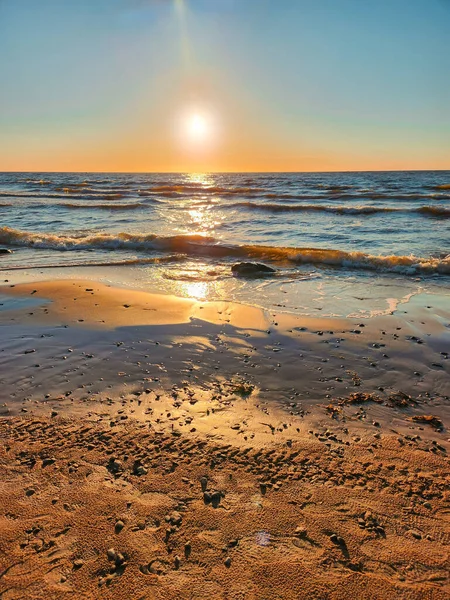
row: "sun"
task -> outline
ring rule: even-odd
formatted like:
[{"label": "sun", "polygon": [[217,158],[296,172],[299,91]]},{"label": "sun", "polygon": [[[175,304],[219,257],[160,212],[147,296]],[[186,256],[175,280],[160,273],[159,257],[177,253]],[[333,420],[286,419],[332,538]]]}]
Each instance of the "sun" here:
[{"label": "sun", "polygon": [[211,131],[211,127],[208,118],[204,115],[198,113],[194,113],[187,117],[186,126],[186,132],[188,136],[191,141],[200,142],[206,140],[210,137]]},{"label": "sun", "polygon": [[[220,125],[217,113],[208,107],[196,106],[186,106],[178,112],[171,122],[174,141],[184,155],[203,157],[211,154],[217,150],[222,138]],[[201,170],[199,166],[195,169]]]}]

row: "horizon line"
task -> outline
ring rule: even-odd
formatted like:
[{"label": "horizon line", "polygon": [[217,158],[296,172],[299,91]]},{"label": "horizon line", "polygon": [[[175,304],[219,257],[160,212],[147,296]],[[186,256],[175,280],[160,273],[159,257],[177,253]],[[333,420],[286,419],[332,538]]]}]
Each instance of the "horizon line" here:
[{"label": "horizon line", "polygon": [[309,174],[320,173],[324,174],[331,173],[366,173],[421,172],[443,172],[450,171],[450,165],[449,168],[423,169],[360,169],[354,170],[350,169],[346,170],[311,170],[299,171],[295,170],[281,171],[254,171],[250,170],[236,171],[192,171],[188,170],[184,171],[113,171],[94,170],[92,171],[84,170],[76,170],[72,171],[66,170],[58,170],[54,171],[50,170],[0,170],[0,174],[27,173],[42,173],[63,174],[76,173],[81,174],[85,173],[96,174],[137,174],[148,175],[167,174],[171,175],[188,174],[216,175],[223,174]]}]

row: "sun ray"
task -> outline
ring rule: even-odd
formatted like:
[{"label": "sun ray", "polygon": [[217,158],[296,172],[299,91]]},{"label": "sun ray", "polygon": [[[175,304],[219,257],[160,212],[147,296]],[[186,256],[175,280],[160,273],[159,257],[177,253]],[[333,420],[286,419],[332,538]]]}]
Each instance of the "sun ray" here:
[{"label": "sun ray", "polygon": [[183,66],[187,72],[192,70],[193,61],[192,46],[190,42],[187,27],[187,8],[185,0],[175,0],[175,10],[180,32],[180,42]]}]

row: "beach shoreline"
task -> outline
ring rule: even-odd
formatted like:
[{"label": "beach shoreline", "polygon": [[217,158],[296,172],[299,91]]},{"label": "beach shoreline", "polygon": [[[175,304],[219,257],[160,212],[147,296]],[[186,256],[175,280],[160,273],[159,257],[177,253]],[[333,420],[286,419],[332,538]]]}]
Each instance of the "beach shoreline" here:
[{"label": "beach shoreline", "polygon": [[6,302],[0,313],[1,408],[1,569],[0,592],[4,598],[303,598],[446,598],[449,592],[448,463],[449,313],[444,297],[418,294],[392,312],[370,319],[310,318],[228,302],[208,302],[119,288],[92,280],[4,281],[0,295]]}]

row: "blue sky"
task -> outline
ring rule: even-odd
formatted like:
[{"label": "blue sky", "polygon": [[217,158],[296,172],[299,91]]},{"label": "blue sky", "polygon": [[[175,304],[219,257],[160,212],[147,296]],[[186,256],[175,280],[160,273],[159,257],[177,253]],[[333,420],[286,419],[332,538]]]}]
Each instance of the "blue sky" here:
[{"label": "blue sky", "polygon": [[[409,168],[450,168],[450,0],[441,0],[173,0],[0,0],[0,170],[335,170]],[[177,114],[194,109],[213,114],[218,124],[213,142],[204,148],[195,148],[195,143],[181,144],[173,131],[179,122]]]}]

